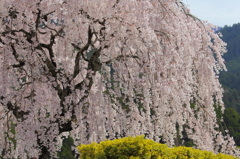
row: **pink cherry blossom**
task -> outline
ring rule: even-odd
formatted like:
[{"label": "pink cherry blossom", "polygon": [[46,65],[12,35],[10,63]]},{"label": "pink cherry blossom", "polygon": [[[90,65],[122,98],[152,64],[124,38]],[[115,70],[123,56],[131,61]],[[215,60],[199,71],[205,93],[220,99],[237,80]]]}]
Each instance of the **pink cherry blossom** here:
[{"label": "pink cherry blossom", "polygon": [[[212,26],[191,15],[188,8],[179,0],[46,0],[3,0],[0,6],[0,124],[0,153],[5,158],[18,158],[36,157],[42,158],[50,153],[54,157],[61,147],[61,136],[67,132],[73,137],[76,145],[117,138],[125,136],[145,134],[147,138],[165,142],[170,146],[174,146],[178,131],[180,132],[185,131],[188,138],[192,139],[197,148],[212,151],[232,154],[237,152],[232,138],[218,130],[217,118],[213,107],[214,103],[220,106],[224,111],[224,105],[222,100],[223,90],[218,80],[219,71],[226,70],[222,56],[226,51],[224,42],[212,30]],[[191,102],[195,107],[191,107]]]}]

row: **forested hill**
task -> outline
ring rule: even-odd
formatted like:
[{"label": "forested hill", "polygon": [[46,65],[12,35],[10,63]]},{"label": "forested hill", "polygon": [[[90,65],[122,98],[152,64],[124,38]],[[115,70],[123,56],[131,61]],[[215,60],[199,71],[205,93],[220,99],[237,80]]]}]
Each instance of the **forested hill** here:
[{"label": "forested hill", "polygon": [[225,112],[223,116],[224,117],[224,121],[229,131],[231,136],[233,136],[235,141],[238,146],[240,146],[240,92],[240,23],[236,24],[232,25],[234,26],[226,26],[222,29],[219,31],[223,34],[222,40],[227,43],[227,48],[228,52],[223,56],[226,62],[226,64],[228,71],[226,72],[224,71],[220,73],[220,82],[223,86],[224,90],[224,96],[223,100],[227,109],[225,109]]},{"label": "forested hill", "polygon": [[219,31],[222,33],[223,37],[222,36],[223,41],[227,43],[227,48],[228,52],[223,56],[226,61],[226,65],[228,70],[227,72],[224,71],[220,73],[220,82],[223,86],[225,90],[224,97],[224,102],[226,107],[231,107],[235,109],[239,114],[240,112],[240,23],[236,24],[232,25],[234,26],[226,26],[221,30]]}]

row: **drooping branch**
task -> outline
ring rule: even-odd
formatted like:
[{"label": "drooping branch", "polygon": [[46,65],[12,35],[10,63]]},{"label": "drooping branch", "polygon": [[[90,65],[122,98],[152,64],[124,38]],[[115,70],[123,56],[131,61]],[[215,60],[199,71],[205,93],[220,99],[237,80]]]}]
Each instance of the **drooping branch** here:
[{"label": "drooping branch", "polygon": [[[22,111],[19,106],[12,104],[12,102],[10,101],[8,102],[7,102],[6,106],[8,110],[8,112],[11,111],[15,117],[17,119],[24,120],[24,116],[29,114],[29,112],[27,111]],[[2,96],[0,99],[3,100],[4,100],[5,97]],[[1,105],[4,105],[4,103],[2,102],[0,102]]]},{"label": "drooping branch", "polygon": [[47,49],[49,53],[50,59],[48,60],[50,60],[52,65],[56,68],[57,65],[55,61],[54,60],[55,55],[54,57],[53,47],[52,49],[54,42],[55,36],[53,35],[51,35],[50,42],[49,44],[40,43],[39,45],[42,47]]},{"label": "drooping branch", "polygon": [[104,26],[104,25],[106,21],[105,17],[104,19],[103,17],[103,21],[99,21],[101,20],[95,18],[91,16],[85,11],[82,9],[79,10],[81,15],[83,15],[88,19],[92,21],[94,23],[98,23]]},{"label": "drooping branch", "polygon": [[13,68],[21,67],[25,65],[25,62],[22,60],[20,60],[18,59],[19,55],[18,55],[14,46],[14,44],[12,44],[10,45],[13,51],[12,53],[16,61],[20,63],[16,64],[15,65],[14,63]]},{"label": "drooping branch", "polygon": [[124,55],[126,56],[122,55],[120,55],[116,57],[105,62],[103,63],[109,64],[113,62],[114,60],[118,60],[117,61],[122,59],[127,58],[139,59],[139,57],[135,55]]}]

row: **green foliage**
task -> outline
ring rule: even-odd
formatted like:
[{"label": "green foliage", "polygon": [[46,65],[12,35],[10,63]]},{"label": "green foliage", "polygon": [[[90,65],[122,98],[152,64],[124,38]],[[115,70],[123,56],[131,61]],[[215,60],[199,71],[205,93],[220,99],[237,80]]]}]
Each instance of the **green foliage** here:
[{"label": "green foliage", "polygon": [[195,118],[198,118],[198,113],[200,110],[200,108],[198,107],[196,107],[196,103],[190,103],[190,108],[193,110]]},{"label": "green foliage", "polygon": [[223,116],[224,122],[225,122],[230,134],[234,139],[237,145],[240,146],[240,124],[239,120],[240,118],[238,114],[240,111],[240,62],[239,64],[240,58],[240,23],[236,24],[232,25],[234,26],[226,26],[222,29],[219,31],[223,34],[222,40],[227,43],[227,48],[228,52],[222,57],[226,60],[226,66],[228,70],[227,72],[224,71],[220,73],[219,80],[222,85],[224,89],[224,94],[223,101],[225,105],[226,109],[224,114]]},{"label": "green foliage", "polygon": [[12,140],[12,142],[14,146],[15,151],[16,149],[16,144],[17,142],[15,138],[16,130],[15,132],[16,123],[15,125],[12,121],[10,127],[10,132],[12,133],[13,137],[8,136],[8,138],[11,142]]},{"label": "green foliage", "polygon": [[228,44],[227,46],[228,52],[228,54],[224,55],[225,59],[228,60],[232,59],[232,55],[239,56],[240,48],[240,23],[237,24],[232,25],[234,26],[226,26],[222,29],[220,31],[222,34],[223,35],[222,40]]},{"label": "green foliage", "polygon": [[240,63],[239,65],[240,57],[240,23],[236,24],[232,25],[234,26],[226,26],[222,29],[219,31],[223,34],[222,40],[227,43],[227,48],[228,52],[222,57],[226,60],[226,66],[228,70],[227,72],[224,71],[220,73],[219,79],[221,84],[223,85],[224,91],[225,91],[223,100],[226,107],[230,107],[235,109],[239,114],[240,112],[240,84],[239,86],[240,80]]},{"label": "green foliage", "polygon": [[228,108],[226,109],[225,110],[224,117],[224,121],[228,129],[231,136],[233,136],[233,137],[235,141],[237,146],[238,145],[239,147],[240,143],[240,115],[232,108]]},{"label": "green foliage", "polygon": [[75,154],[72,150],[72,149],[70,148],[74,146],[74,142],[72,138],[68,136],[68,138],[64,138],[63,140],[63,144],[60,152],[58,152],[58,155],[59,159],[75,159]]},{"label": "green foliage", "polygon": [[[218,121],[219,127],[220,125],[219,131],[223,132],[224,134],[226,129],[229,130],[229,134],[233,137],[235,141],[238,146],[240,145],[240,116],[234,108],[229,108],[225,109],[224,113],[222,113],[221,108],[222,107],[214,103],[214,106],[217,118],[219,119]],[[223,123],[222,121],[221,119],[223,119]]]},{"label": "green foliage", "polygon": [[148,139],[144,139],[144,136],[139,136],[135,137],[127,137],[119,139],[102,141],[99,144],[95,142],[87,145],[81,144],[78,148],[80,155],[80,159],[234,159],[234,157],[229,155],[221,154],[216,155],[211,152],[195,149],[188,147],[181,147],[169,148],[167,145],[158,143]]},{"label": "green foliage", "polygon": [[188,127],[189,128],[187,125],[183,125],[183,129],[180,133],[179,126],[179,125],[177,122],[176,125],[177,137],[175,139],[175,146],[179,146],[192,147],[196,145],[194,144],[192,139],[189,138],[186,132],[186,128]]},{"label": "green foliage", "polygon": [[218,128],[215,128],[215,130],[223,133],[224,134],[226,134],[226,129],[228,129],[228,128],[225,123],[224,121],[222,109],[222,106],[218,104],[214,103],[213,108],[214,106],[214,110],[216,114],[217,120],[217,122],[219,126]]},{"label": "green foliage", "polygon": [[238,90],[229,88],[229,87],[224,86],[224,96],[223,100],[226,108],[230,108],[230,107],[235,109],[239,114],[240,112],[240,98],[239,94],[240,94]]}]

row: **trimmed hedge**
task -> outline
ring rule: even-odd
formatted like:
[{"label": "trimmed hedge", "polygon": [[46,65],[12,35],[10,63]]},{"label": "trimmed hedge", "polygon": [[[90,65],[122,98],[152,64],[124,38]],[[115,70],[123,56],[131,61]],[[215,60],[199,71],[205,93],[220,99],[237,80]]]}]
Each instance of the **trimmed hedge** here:
[{"label": "trimmed hedge", "polygon": [[188,147],[181,147],[169,148],[167,145],[158,143],[148,139],[144,139],[144,136],[138,136],[136,137],[127,137],[119,139],[111,140],[106,140],[99,143],[94,142],[90,144],[86,145],[82,144],[77,147],[80,153],[80,159],[235,159],[235,157],[228,155],[222,154],[220,153],[216,155],[212,152],[195,149]]}]

